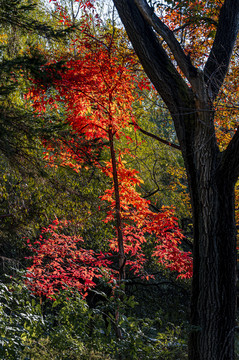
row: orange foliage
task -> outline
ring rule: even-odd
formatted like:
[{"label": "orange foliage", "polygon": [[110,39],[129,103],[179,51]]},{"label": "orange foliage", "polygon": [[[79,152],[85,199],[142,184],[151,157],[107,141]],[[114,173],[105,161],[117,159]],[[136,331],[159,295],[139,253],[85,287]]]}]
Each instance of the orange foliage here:
[{"label": "orange foliage", "polygon": [[[103,41],[97,42],[91,39],[88,33],[79,40],[74,43],[77,53],[75,58],[65,63],[63,69],[56,72],[50,64],[41,69],[51,82],[36,81],[28,96],[32,101],[37,117],[49,107],[56,108],[60,105],[64,107],[67,114],[67,121],[77,133],[87,140],[109,140],[109,133],[113,134],[113,138],[117,140],[124,136],[123,129],[136,120],[132,118],[131,105],[136,98],[135,87],[149,86],[146,80],[138,81],[136,73],[130,70],[135,64],[130,56],[118,57],[112,36],[106,35]],[[124,253],[127,254],[126,266],[136,274],[143,274],[143,267],[146,260],[143,250],[143,246],[149,236],[154,237],[155,247],[153,254],[161,264],[178,273],[180,277],[187,278],[192,277],[192,261],[190,253],[186,253],[178,248],[183,237],[172,209],[162,208],[159,213],[155,213],[150,210],[150,202],[141,197],[135,188],[140,186],[141,181],[136,170],[127,168],[120,153],[118,154],[117,167],[117,174],[119,185],[120,207],[120,215],[122,219],[122,225]],[[39,247],[35,249],[36,255],[33,259],[33,264],[29,269],[29,285],[34,292],[47,294],[52,296],[54,292],[66,286],[74,287],[83,293],[90,287],[95,285],[94,278],[102,276],[102,267],[111,277],[109,254],[96,254],[91,250],[85,250],[75,245],[80,241],[84,240],[62,235],[58,236],[53,224],[47,231],[51,236],[40,240]],[[72,152],[70,144],[64,144],[62,159],[63,165],[67,164],[79,172],[83,161],[79,146],[78,151]],[[110,209],[104,222],[114,221],[116,209],[116,192],[114,183],[111,189],[106,189],[101,199],[110,203]],[[108,176],[113,179],[113,160],[103,164],[96,161],[94,165],[98,167]],[[109,239],[109,246],[112,252],[119,252],[117,239]],[[51,150],[53,144],[49,143],[47,150]],[[50,86],[54,87],[54,92],[49,91]]]}]

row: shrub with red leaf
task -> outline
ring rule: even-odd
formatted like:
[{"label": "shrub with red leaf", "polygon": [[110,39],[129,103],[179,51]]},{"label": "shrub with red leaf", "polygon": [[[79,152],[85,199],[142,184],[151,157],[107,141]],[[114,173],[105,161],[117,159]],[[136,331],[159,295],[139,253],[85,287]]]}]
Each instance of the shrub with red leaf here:
[{"label": "shrub with red leaf", "polygon": [[80,292],[83,296],[87,296],[87,290],[94,287],[96,279],[104,277],[110,282],[114,277],[114,272],[110,268],[111,262],[108,258],[111,254],[95,253],[92,249],[88,250],[81,247],[84,240],[80,237],[65,235],[62,233],[70,224],[66,221],[61,221],[55,220],[51,225],[43,229],[38,241],[31,245],[28,239],[28,245],[35,254],[29,258],[32,260],[32,264],[27,270],[27,278],[26,283],[33,293],[40,296],[44,295],[51,298],[61,290],[68,289],[74,289]]}]

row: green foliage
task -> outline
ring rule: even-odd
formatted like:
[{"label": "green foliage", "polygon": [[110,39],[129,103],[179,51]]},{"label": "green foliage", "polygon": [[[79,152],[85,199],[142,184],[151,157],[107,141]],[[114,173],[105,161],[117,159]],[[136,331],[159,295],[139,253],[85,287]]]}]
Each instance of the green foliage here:
[{"label": "green foliage", "polygon": [[[91,168],[82,170],[80,175],[69,169],[60,167],[56,168],[45,168],[41,167],[42,171],[41,177],[37,169],[32,168],[26,164],[26,168],[20,171],[11,167],[3,157],[0,162],[3,177],[0,180],[0,192],[2,200],[0,206],[0,216],[2,224],[0,231],[1,238],[0,243],[1,254],[7,259],[14,259],[23,264],[26,253],[26,238],[34,239],[38,235],[41,228],[48,225],[56,217],[72,220],[71,234],[80,235],[84,236],[86,245],[98,251],[104,248],[102,238],[112,237],[112,229],[110,229],[101,221],[104,216],[104,211],[100,212],[96,210],[100,205],[99,195],[103,194],[103,189],[106,179],[95,170]],[[6,267],[2,272],[7,271]]]},{"label": "green foliage", "polygon": [[[139,130],[134,130],[133,127],[126,132],[134,141],[128,145],[134,158],[127,158],[127,162],[132,167],[138,170],[142,179],[144,182],[139,190],[143,196],[150,199],[156,210],[164,206],[174,206],[176,215],[179,219],[184,218],[190,218],[191,214],[185,169],[182,157],[180,151],[163,143],[158,140],[143,133]],[[141,91],[141,103],[134,103],[134,115],[140,128],[157,137],[177,145],[177,141],[175,131],[171,117],[168,111],[164,106],[162,100],[158,97],[153,89],[147,90]]]},{"label": "green foliage", "polygon": [[[169,323],[162,332],[162,322],[156,314],[155,319],[145,318],[138,318],[131,314],[136,304],[133,296],[126,296],[123,288],[116,291],[109,297],[105,293],[96,291],[90,295],[99,297],[98,303],[91,309],[87,303],[89,299],[83,299],[79,294],[66,291],[59,294],[54,302],[38,299],[31,295],[22,282],[24,278],[17,280],[12,279],[11,285],[2,283],[0,291],[1,303],[0,319],[1,341],[0,355],[7,360],[25,360],[29,359],[36,360],[58,360],[119,359],[140,359],[152,360],[156,358],[161,360],[178,359],[186,359],[185,332],[180,327]],[[121,339],[116,336],[116,328],[120,329]],[[115,313],[119,313],[119,319],[116,323]]]},{"label": "green foliage", "polygon": [[0,285],[0,299],[1,303],[0,310],[0,329],[1,335],[0,354],[2,359],[13,360],[22,359],[21,354],[25,346],[26,340],[30,338],[33,339],[37,338],[41,332],[42,320],[41,307],[38,300],[31,296],[25,286],[20,282],[12,280],[11,285],[2,283]]},{"label": "green foliage", "polygon": [[[1,199],[0,210],[1,229],[0,230],[1,240],[0,244],[2,271],[7,271],[5,264],[15,259],[18,263],[22,260],[23,236],[34,236],[36,232],[48,219],[55,217],[53,207],[52,188],[56,194],[58,189],[52,185],[53,177],[55,183],[60,184],[53,171],[49,173],[44,168],[46,164],[43,160],[43,152],[42,139],[64,132],[64,116],[60,118],[56,116],[35,117],[31,108],[24,98],[30,80],[35,76],[39,76],[40,66],[46,62],[47,58],[43,51],[43,45],[63,34],[62,30],[58,31],[55,26],[41,6],[39,1],[17,0],[1,0],[0,5],[0,46],[1,50],[0,65],[0,151],[1,156],[0,165],[1,169],[0,188]],[[48,183],[45,181],[48,176]],[[37,45],[41,44],[41,48]]]},{"label": "green foliage", "polygon": [[[29,78],[44,76],[40,70],[41,65],[46,63],[50,58],[64,54],[66,58],[70,56],[64,43],[51,41],[62,36],[67,40],[68,30],[58,26],[54,17],[44,11],[44,6],[40,8],[37,1],[13,0],[0,0],[0,21],[2,26],[0,32],[1,65],[0,70],[0,149],[1,155],[0,202],[0,215],[1,227],[0,232],[1,272],[16,275],[17,269],[25,266],[27,251],[25,245],[26,238],[33,240],[38,237],[40,229],[50,223],[55,218],[72,220],[70,235],[81,235],[85,240],[86,247],[99,251],[107,250],[107,242],[101,240],[113,238],[114,229],[110,225],[101,222],[108,210],[108,204],[100,202],[99,196],[103,194],[108,181],[89,160],[78,174],[68,167],[50,167],[43,155],[45,150],[42,140],[50,140],[54,143],[56,156],[59,150],[57,146],[58,141],[67,141],[69,136],[75,136],[65,122],[64,108],[54,111],[50,107],[44,116],[35,117],[31,107],[23,95],[30,84]],[[0,357],[5,360],[90,360],[139,359],[146,360],[186,359],[185,350],[186,332],[182,324],[186,323],[186,316],[180,317],[179,313],[185,310],[182,304],[173,302],[175,294],[170,286],[149,292],[144,286],[138,286],[131,292],[127,283],[126,290],[122,289],[109,293],[109,285],[102,283],[93,294],[98,300],[93,304],[76,293],[66,292],[59,294],[54,302],[34,297],[24,285],[24,277],[17,280],[12,278],[0,283]],[[135,134],[133,128],[128,130],[130,136],[136,139],[131,151],[136,155],[136,159],[127,158],[128,165],[137,167],[145,182],[141,190],[146,196],[159,187],[154,197],[156,207],[175,204],[178,216],[188,216],[188,210],[183,203],[185,187],[175,187],[176,192],[172,192],[172,184],[176,178],[170,169],[183,167],[182,159],[175,151],[139,133]],[[163,109],[159,110],[161,102],[152,105],[155,99],[147,99],[147,93],[142,107],[135,105],[135,113],[141,127],[147,122],[147,130],[155,133],[171,141],[175,141],[175,133],[168,113]],[[146,254],[150,254],[154,239],[148,239]],[[95,154],[104,160],[106,155],[100,152],[95,142]],[[127,42],[119,31],[119,42],[126,46]],[[158,269],[148,255],[150,268]],[[179,171],[180,180],[184,185],[184,178]],[[121,338],[117,338],[117,327],[121,334]],[[131,54],[132,49],[123,49]],[[116,312],[120,316],[116,322]],[[63,64],[56,64],[55,69]],[[142,143],[140,149],[137,143]],[[85,139],[78,139],[79,143]]]}]

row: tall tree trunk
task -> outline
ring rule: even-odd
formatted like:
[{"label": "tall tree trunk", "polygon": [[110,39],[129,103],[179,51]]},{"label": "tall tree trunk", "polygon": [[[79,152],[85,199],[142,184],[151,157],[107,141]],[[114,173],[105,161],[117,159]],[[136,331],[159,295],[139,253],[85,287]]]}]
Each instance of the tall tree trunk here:
[{"label": "tall tree trunk", "polygon": [[192,287],[191,310],[191,323],[193,327],[189,342],[189,360],[234,360],[234,341],[235,319],[236,297],[235,285],[236,281],[236,237],[234,213],[234,191],[233,186],[228,186],[225,182],[220,179],[219,175],[211,175],[210,180],[211,184],[206,188],[202,188],[194,202],[194,274]]},{"label": "tall tree trunk", "polygon": [[185,164],[187,168],[193,214],[194,232],[194,273],[192,287],[191,310],[191,320],[192,330],[189,342],[189,360],[234,360],[234,342],[236,295],[236,234],[234,192],[234,180],[229,177],[225,167],[222,168],[222,153],[219,152],[214,131],[212,107],[205,100],[202,92],[200,101],[196,101],[194,105],[195,112],[186,122],[194,122],[194,130],[188,137],[184,153]]},{"label": "tall tree trunk", "polygon": [[[193,256],[194,262],[191,305],[191,320],[192,330],[189,342],[189,360],[234,360],[234,339],[236,296],[236,229],[234,207],[234,178],[230,176],[223,160],[223,154],[219,150],[215,134],[213,106],[208,99],[204,78],[198,74],[197,95],[192,97],[189,106],[192,111],[180,115],[184,117],[186,138],[181,139],[181,146],[187,172],[193,213],[194,233],[194,247]],[[179,119],[174,119],[176,125]]]},{"label": "tall tree trunk", "polygon": [[[184,51],[174,34],[158,16],[145,0],[113,0],[130,39],[145,71],[167,106],[172,116],[186,167],[193,211],[194,233],[194,251],[193,258],[194,264],[191,309],[191,318],[192,330],[189,342],[189,360],[234,360],[234,342],[236,291],[236,232],[234,206],[234,186],[239,174],[239,126],[225,151],[220,152],[216,140],[214,124],[214,114],[213,103],[216,99],[228,70],[231,57],[239,29],[239,0],[225,0],[219,14],[217,29],[213,45],[205,63],[203,70],[195,67]],[[175,60],[173,63],[162,45],[162,37],[169,52],[173,54]],[[180,69],[184,76],[180,75],[175,66],[175,61]]]},{"label": "tall tree trunk", "polygon": [[194,230],[194,274],[192,288],[191,311],[191,323],[193,327],[189,343],[189,360],[234,360],[234,339],[236,296],[236,230],[234,214],[234,188],[232,184],[227,184],[223,178],[223,174],[217,174],[217,171],[211,171],[206,166],[198,175],[198,190],[194,190],[193,210]]}]

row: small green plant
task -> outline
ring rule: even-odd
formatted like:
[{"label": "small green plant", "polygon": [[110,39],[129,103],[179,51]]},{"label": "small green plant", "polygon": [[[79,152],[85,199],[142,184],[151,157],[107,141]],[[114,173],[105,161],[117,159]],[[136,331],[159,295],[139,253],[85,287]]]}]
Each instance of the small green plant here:
[{"label": "small green plant", "polygon": [[27,343],[28,343],[39,337],[42,331],[42,327],[44,322],[42,315],[40,302],[32,294],[31,296],[25,285],[20,281],[12,279],[11,284],[0,283],[0,355],[3,360],[15,360],[22,359],[21,354]]}]

